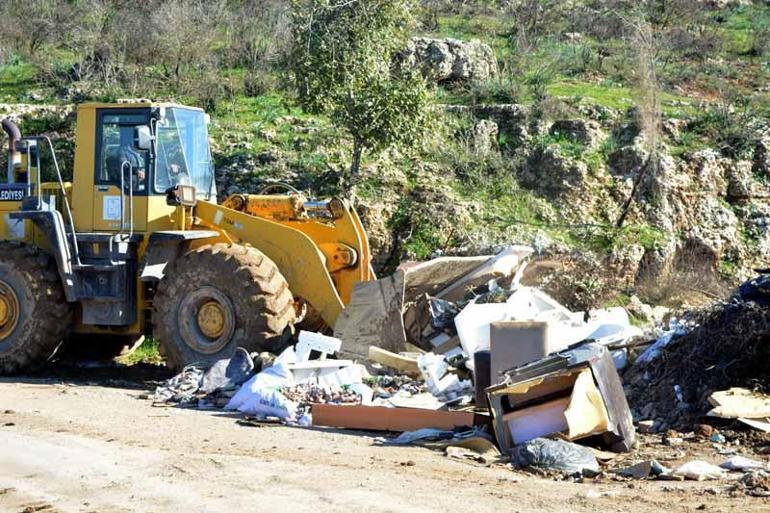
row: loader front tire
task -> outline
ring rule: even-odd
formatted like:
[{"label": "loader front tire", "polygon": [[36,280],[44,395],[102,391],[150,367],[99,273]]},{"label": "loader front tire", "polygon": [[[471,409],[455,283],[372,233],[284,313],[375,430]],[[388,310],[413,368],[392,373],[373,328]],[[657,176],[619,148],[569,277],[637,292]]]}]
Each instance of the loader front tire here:
[{"label": "loader front tire", "polygon": [[6,241],[0,243],[0,374],[13,374],[34,370],[51,358],[71,327],[72,321],[72,306],[66,302],[63,288],[55,264],[49,255],[32,245]]},{"label": "loader front tire", "polygon": [[219,243],[205,246],[189,251],[177,260],[158,286],[154,301],[153,323],[155,336],[168,366],[176,371],[193,363],[206,367],[220,359],[229,357],[239,345],[249,351],[279,351],[286,345],[292,334],[296,313],[293,296],[285,279],[274,262],[258,250],[244,245]]}]

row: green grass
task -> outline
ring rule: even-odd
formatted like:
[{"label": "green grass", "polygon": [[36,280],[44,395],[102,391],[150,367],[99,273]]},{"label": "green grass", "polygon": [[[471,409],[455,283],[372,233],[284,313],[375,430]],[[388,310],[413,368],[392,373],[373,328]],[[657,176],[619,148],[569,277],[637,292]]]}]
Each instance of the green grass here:
[{"label": "green grass", "polygon": [[722,32],[726,41],[726,48],[728,52],[736,56],[741,56],[746,54],[750,49],[751,40],[753,31],[757,28],[760,23],[770,21],[770,17],[767,7],[759,6],[740,6],[731,10],[722,26]]},{"label": "green grass", "polygon": [[119,362],[126,365],[135,365],[141,363],[156,365],[161,365],[164,361],[161,355],[160,355],[158,342],[153,337],[147,337],[141,345],[132,354],[118,358]]},{"label": "green grass", "polygon": [[37,85],[36,77],[37,71],[36,66],[21,61],[12,64],[0,65],[0,101],[13,102],[21,101],[25,94],[26,94]]}]

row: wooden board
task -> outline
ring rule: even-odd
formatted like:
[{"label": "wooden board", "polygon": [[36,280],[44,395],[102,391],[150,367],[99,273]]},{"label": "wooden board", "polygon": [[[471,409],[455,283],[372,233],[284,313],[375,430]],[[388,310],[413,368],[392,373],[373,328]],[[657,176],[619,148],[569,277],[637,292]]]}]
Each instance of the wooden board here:
[{"label": "wooden board", "polygon": [[391,408],[375,406],[315,404],[312,407],[313,426],[325,426],[352,429],[401,432],[427,428],[452,430],[456,427],[472,427],[477,420],[474,412],[433,410],[412,408]]},{"label": "wooden board", "polygon": [[398,267],[405,273],[405,302],[409,303],[424,294],[433,295],[487,262],[492,256],[474,256],[470,257],[441,257],[423,262],[407,262]]},{"label": "wooden board", "polygon": [[435,297],[451,301],[457,301],[464,297],[469,289],[472,289],[488,282],[493,279],[513,276],[527,258],[534,250],[527,246],[509,246],[475,269],[436,293]]},{"label": "wooden board", "polygon": [[396,370],[404,374],[414,377],[419,377],[421,374],[416,359],[403,356],[383,349],[375,346],[369,346],[368,359]]}]

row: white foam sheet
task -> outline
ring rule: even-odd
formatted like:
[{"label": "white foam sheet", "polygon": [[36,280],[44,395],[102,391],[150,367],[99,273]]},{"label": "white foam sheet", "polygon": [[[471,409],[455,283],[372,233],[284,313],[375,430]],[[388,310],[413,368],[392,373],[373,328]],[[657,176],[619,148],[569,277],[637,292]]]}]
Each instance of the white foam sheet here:
[{"label": "white foam sheet", "polygon": [[[455,318],[455,324],[463,351],[470,357],[478,351],[490,350],[490,323],[511,320],[549,322],[549,353],[556,353],[584,340],[594,340],[598,343],[604,345],[625,341],[641,334],[641,330],[631,325],[627,312],[620,307],[591,311],[588,321],[584,321],[584,312],[572,312],[542,291],[531,287],[519,287],[505,303],[477,304],[473,302],[467,305]],[[620,350],[612,353],[617,368],[623,368],[627,363],[627,352]],[[473,357],[466,364],[473,370]]]}]

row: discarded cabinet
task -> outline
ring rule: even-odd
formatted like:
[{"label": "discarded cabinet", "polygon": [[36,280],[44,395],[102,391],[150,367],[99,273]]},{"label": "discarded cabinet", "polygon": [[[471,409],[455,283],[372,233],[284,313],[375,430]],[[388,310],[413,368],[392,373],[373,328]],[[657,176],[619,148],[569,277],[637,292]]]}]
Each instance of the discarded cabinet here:
[{"label": "discarded cabinet", "polygon": [[616,370],[609,352],[603,346],[596,344],[586,344],[577,348],[516,368],[505,373],[503,382],[487,389],[489,405],[492,415],[494,431],[501,449],[509,453],[515,445],[538,437],[557,434],[572,440],[600,435],[606,445],[616,452],[628,452],[634,444],[635,436],[631,414]]}]

